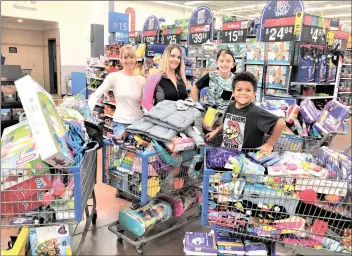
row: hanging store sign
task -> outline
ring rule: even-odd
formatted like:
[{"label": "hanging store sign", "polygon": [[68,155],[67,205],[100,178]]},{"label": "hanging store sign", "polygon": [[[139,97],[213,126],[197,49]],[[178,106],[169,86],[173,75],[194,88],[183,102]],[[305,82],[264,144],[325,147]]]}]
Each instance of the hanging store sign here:
[{"label": "hanging store sign", "polygon": [[333,31],[338,31],[339,29],[340,20],[338,19],[333,19],[335,18],[331,19],[330,20],[330,30]]},{"label": "hanging store sign", "polygon": [[[324,30],[324,26],[322,17],[310,15],[305,15],[304,18],[302,30],[301,41],[305,43],[308,43],[320,45],[325,45],[327,37],[326,36]],[[325,26],[328,29],[330,26],[330,20],[324,18]]]},{"label": "hanging store sign", "polygon": [[114,42],[119,43],[128,43],[129,29],[129,17],[127,14],[115,12],[109,12],[108,17],[109,21],[109,25],[108,27],[109,33],[114,33],[114,37],[112,39]]},{"label": "hanging store sign", "polygon": [[248,22],[246,21],[235,21],[231,22],[223,22],[221,36],[222,43],[241,43],[246,42],[247,34],[247,26]]},{"label": "hanging store sign", "polygon": [[192,14],[189,21],[190,27],[188,37],[188,44],[191,45],[198,45],[206,43],[209,40],[213,40],[213,38],[214,20],[213,15],[210,9],[206,7],[198,7]]},{"label": "hanging store sign", "polygon": [[138,37],[139,33],[135,31],[136,32],[129,32],[129,43],[133,45],[137,45],[138,43]]},{"label": "hanging store sign", "polygon": [[155,43],[159,29],[159,21],[157,17],[153,15],[151,16],[149,16],[146,20],[143,27],[143,33],[142,31],[143,38],[142,42],[149,44],[150,43]]},{"label": "hanging store sign", "polygon": [[340,50],[343,51],[347,49],[347,48],[350,36],[350,33],[346,32],[336,31],[334,33],[333,43],[333,47],[339,46],[336,48]]},{"label": "hanging store sign", "polygon": [[295,31],[299,30],[299,27],[294,27],[301,24],[296,24],[296,13],[304,11],[304,6],[302,1],[269,1],[266,5],[263,10],[260,22],[259,41],[265,42],[288,41],[294,41],[300,39],[300,34],[295,35]]},{"label": "hanging store sign", "polygon": [[163,32],[163,40],[164,44],[168,45],[174,43],[180,44],[181,33],[182,32],[181,28],[170,28],[168,29],[164,29]]}]

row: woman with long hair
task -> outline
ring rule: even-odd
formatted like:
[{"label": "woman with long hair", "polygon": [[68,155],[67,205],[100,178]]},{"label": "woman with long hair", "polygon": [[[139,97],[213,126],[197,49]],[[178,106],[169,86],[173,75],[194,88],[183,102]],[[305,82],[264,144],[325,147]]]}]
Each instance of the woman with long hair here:
[{"label": "woman with long hair", "polygon": [[144,88],[142,102],[143,109],[148,112],[155,105],[160,102],[164,100],[172,100],[170,101],[185,100],[188,96],[186,86],[185,67],[183,58],[182,53],[182,49],[180,45],[176,44],[171,44],[166,47],[163,54],[158,68],[156,72],[150,75],[148,79]]},{"label": "woman with long hair", "polygon": [[134,74],[134,69],[137,61],[136,50],[132,45],[124,45],[120,51],[120,62],[122,67],[121,71],[109,74],[98,88],[95,93],[90,96],[88,103],[92,110],[100,97],[110,89],[112,90],[116,101],[116,108],[113,117],[113,130],[115,136],[121,136],[125,131],[127,126],[142,118],[142,112],[139,105],[142,97],[143,89],[145,82],[145,78],[142,76]]}]

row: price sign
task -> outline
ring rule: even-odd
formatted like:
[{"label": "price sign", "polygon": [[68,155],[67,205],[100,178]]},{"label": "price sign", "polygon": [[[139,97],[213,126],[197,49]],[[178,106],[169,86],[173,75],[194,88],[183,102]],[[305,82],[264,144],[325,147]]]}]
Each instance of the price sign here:
[{"label": "price sign", "polygon": [[210,37],[210,32],[200,32],[198,33],[191,33],[191,38],[190,45],[196,45],[206,43],[207,41]]},{"label": "price sign", "polygon": [[342,51],[345,51],[347,48],[347,41],[343,39],[339,38],[334,38],[333,48],[334,46],[335,48],[338,44],[337,50],[338,49]]},{"label": "price sign", "polygon": [[155,41],[155,37],[150,36],[146,36],[145,38],[144,36],[144,42],[147,43],[154,43]]},{"label": "price sign", "polygon": [[108,28],[110,33],[115,33],[115,37],[113,38],[118,42],[122,42],[126,43],[128,42],[129,20],[129,16],[126,14],[114,12],[109,12],[109,26]]},{"label": "price sign", "polygon": [[174,43],[178,43],[179,45],[180,41],[181,35],[180,35],[182,31],[181,28],[172,28],[168,29],[164,29],[163,32],[163,40],[164,44],[168,45]]},{"label": "price sign", "polygon": [[325,44],[326,40],[323,28],[307,26],[303,26],[301,40],[302,42],[314,44],[323,45]]},{"label": "price sign", "polygon": [[247,30],[236,30],[232,31],[222,31],[222,43],[241,43],[246,41]]},{"label": "price sign", "polygon": [[133,45],[137,45],[138,43],[138,38],[136,37],[129,37],[129,43]]},{"label": "price sign", "polygon": [[170,44],[175,43],[179,44],[180,42],[180,35],[172,34],[174,35],[165,35],[163,36],[164,44],[168,44],[166,45]]},{"label": "price sign", "polygon": [[210,9],[206,7],[200,7],[193,11],[193,12],[189,20],[190,27],[188,37],[188,44],[191,45],[197,45],[206,43],[208,40],[212,40],[213,39],[214,19],[213,15]]},{"label": "price sign", "polygon": [[285,26],[281,27],[273,27],[265,28],[264,41],[265,42],[292,41],[294,40],[294,26]]}]

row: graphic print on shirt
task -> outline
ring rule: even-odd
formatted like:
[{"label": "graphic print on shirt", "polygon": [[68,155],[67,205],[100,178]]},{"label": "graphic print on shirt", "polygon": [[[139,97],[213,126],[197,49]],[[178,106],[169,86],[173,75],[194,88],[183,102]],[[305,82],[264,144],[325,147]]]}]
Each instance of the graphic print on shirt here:
[{"label": "graphic print on shirt", "polygon": [[224,80],[219,76],[218,72],[209,72],[209,85],[206,100],[206,104],[211,106],[215,106],[219,110],[226,110],[228,106],[229,102],[229,100],[225,100],[221,98],[222,92],[227,91],[232,92],[232,83],[234,76],[235,75],[231,74],[231,79]]},{"label": "graphic print on shirt", "polygon": [[243,144],[244,138],[245,127],[246,119],[245,117],[235,115],[228,113],[227,113],[225,117],[224,123],[223,136],[223,141],[222,146],[225,147],[232,148],[241,149]]}]

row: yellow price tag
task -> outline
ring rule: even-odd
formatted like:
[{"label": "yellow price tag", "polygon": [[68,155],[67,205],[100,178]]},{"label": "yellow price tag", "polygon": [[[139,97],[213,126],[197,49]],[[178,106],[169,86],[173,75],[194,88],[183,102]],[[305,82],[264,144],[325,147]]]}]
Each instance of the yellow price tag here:
[{"label": "yellow price tag", "polygon": [[329,31],[327,34],[327,39],[328,45],[332,46],[334,43],[334,32],[333,31]]},{"label": "yellow price tag", "polygon": [[347,47],[348,49],[352,48],[352,35],[350,35],[348,41]]},{"label": "yellow price tag", "polygon": [[301,34],[301,30],[303,19],[303,12],[298,12],[297,11],[295,20],[294,33],[295,35],[299,35]]}]

